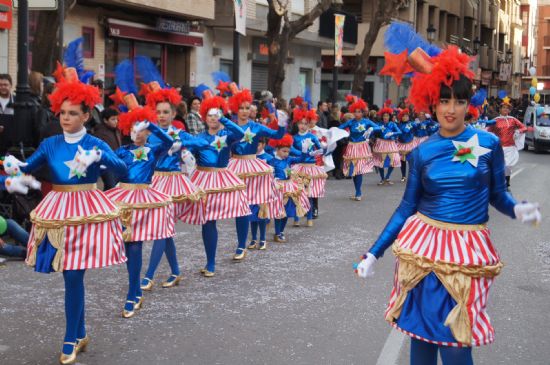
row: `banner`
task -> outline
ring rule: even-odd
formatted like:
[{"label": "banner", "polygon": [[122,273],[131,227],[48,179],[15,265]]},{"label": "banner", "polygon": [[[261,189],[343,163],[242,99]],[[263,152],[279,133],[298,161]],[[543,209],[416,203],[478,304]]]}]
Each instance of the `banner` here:
[{"label": "banner", "polygon": [[334,67],[342,67],[342,61],[343,39],[343,28],[345,20],[345,15],[341,14],[335,14],[335,43],[334,47],[335,51],[335,62]]},{"label": "banner", "polygon": [[235,29],[236,31],[244,36],[246,36],[246,18],[247,14],[246,3],[247,0],[234,0],[235,23]]}]

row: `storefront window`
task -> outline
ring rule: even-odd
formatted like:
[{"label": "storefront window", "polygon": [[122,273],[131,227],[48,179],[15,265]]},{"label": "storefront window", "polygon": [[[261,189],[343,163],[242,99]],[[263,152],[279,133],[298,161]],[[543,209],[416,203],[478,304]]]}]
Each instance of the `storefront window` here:
[{"label": "storefront window", "polygon": [[105,67],[106,71],[105,78],[105,84],[106,94],[109,94],[115,91],[114,76],[114,69],[117,64],[125,59],[129,59],[132,55],[131,50],[132,52],[132,41],[126,39],[106,38],[105,61]]}]

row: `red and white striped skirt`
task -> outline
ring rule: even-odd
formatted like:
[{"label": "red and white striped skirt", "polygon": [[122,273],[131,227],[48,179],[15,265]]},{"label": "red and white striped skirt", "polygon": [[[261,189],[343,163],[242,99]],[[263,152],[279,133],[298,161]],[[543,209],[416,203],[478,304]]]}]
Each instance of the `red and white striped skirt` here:
[{"label": "red and white striped skirt", "polygon": [[292,165],[293,178],[299,178],[303,183],[307,190],[308,197],[315,198],[320,198],[324,197],[325,193],[325,187],[327,176],[322,166],[318,166],[314,164],[304,163]]},{"label": "red and white striped skirt", "polygon": [[343,171],[344,175],[349,176],[349,171],[352,164],[353,164],[353,172],[352,176],[361,175],[372,172],[374,165],[373,156],[368,141],[364,141],[355,143],[351,141],[347,146],[343,156]]},{"label": "red and white striped skirt", "polygon": [[[486,310],[487,301],[490,287],[502,266],[498,255],[491,242],[489,229],[483,225],[457,225],[436,221],[418,213],[408,219],[399,234],[393,249],[397,256],[394,285],[386,313],[386,320],[392,319],[387,316],[399,302],[399,297],[407,294],[398,278],[399,266],[405,264],[418,266],[421,262],[424,270],[429,269],[424,275],[434,272],[444,285],[454,285],[458,282],[465,282],[465,288],[464,315],[462,319],[469,323],[468,332],[469,343],[458,342],[445,342],[445,346],[478,346],[494,342],[494,331]],[[402,331],[415,338],[438,344],[444,344],[433,340],[427,340],[418,335]],[[449,294],[458,304],[461,300],[448,291]],[[400,262],[406,256],[413,259]],[[458,274],[468,280],[459,280]],[[453,292],[461,292],[454,287]],[[397,327],[396,323],[392,321],[392,326]],[[448,326],[453,330],[453,323]],[[437,312],[436,308],[431,312]]]},{"label": "red and white striped skirt", "polygon": [[425,136],[423,137],[414,137],[415,147],[421,144],[426,141],[429,137],[430,136]]},{"label": "red and white striped skirt", "polygon": [[178,172],[173,172],[155,171],[153,177],[151,186],[156,190],[171,197],[172,198],[174,213],[175,217],[185,223],[189,224],[200,225],[205,223],[204,212],[204,202],[202,198],[204,197],[204,192],[194,184],[191,181],[184,173]]},{"label": "red and white striped skirt", "polygon": [[310,203],[308,196],[307,191],[302,184],[292,179],[286,180],[276,180],[281,187],[281,191],[283,195],[283,205],[284,207],[290,198],[296,206],[296,213],[298,217],[305,216],[310,209],[311,208]]},{"label": "red and white striped skirt", "polygon": [[374,157],[374,165],[380,168],[389,167],[385,165],[386,158],[389,157],[390,161],[389,162],[391,167],[401,167],[401,158],[399,152],[398,146],[396,142],[392,140],[386,140],[379,138],[377,138],[375,144],[373,147]]},{"label": "red and white striped skirt", "polygon": [[284,187],[280,182],[280,180],[275,180],[274,182],[275,186],[274,191],[274,198],[268,205],[268,219],[281,219],[287,216],[286,215],[284,200],[284,195],[283,191]]},{"label": "red and white striped skirt", "polygon": [[415,140],[413,139],[412,141],[408,143],[404,143],[397,141],[397,145],[401,158],[402,161],[406,161],[406,157],[416,146]]},{"label": "red and white striped skirt", "polygon": [[121,183],[116,187],[104,193],[121,209],[121,219],[125,229],[123,233],[124,242],[130,242],[154,240],[167,238],[175,236],[175,224],[174,209],[172,204],[171,197],[158,191],[146,184],[129,184]]},{"label": "red and white striped skirt", "polygon": [[30,234],[26,262],[31,266],[35,266],[37,249],[46,237],[57,250],[56,257],[52,264],[54,271],[91,269],[124,263],[126,259],[122,234],[122,226],[119,217],[119,211],[115,204],[101,191],[96,188],[94,183],[83,185],[53,186],[53,190],[49,192],[31,213],[33,224]]},{"label": "red and white striped skirt", "polygon": [[192,176],[191,180],[194,184],[205,192],[206,196],[204,213],[205,221],[228,219],[243,216],[250,215],[251,213],[248,200],[246,194],[246,186],[242,180],[227,168],[220,168],[200,167],[198,165]]},{"label": "red and white striped skirt", "polygon": [[256,155],[234,155],[230,160],[227,168],[237,175],[247,186],[246,194],[250,205],[269,203],[275,198],[274,185],[273,168],[264,161],[256,157]]}]

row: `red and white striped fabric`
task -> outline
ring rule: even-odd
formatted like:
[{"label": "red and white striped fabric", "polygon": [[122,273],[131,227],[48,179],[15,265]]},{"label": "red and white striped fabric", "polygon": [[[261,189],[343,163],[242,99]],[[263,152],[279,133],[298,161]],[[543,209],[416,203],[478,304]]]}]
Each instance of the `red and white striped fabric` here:
[{"label": "red and white striped fabric", "polygon": [[231,158],[227,168],[233,172],[244,181],[247,187],[247,195],[250,205],[268,203],[274,200],[275,196],[274,189],[274,185],[273,168],[264,161],[255,157],[253,158]]},{"label": "red and white striped fabric", "polygon": [[308,197],[315,198],[320,198],[324,197],[325,193],[325,187],[327,176],[325,172],[323,167],[312,164],[302,163],[304,164],[296,164],[292,166],[293,176],[303,179],[304,183],[308,183],[306,187],[308,192]]},{"label": "red and white striped fabric", "polygon": [[377,138],[375,144],[373,147],[374,157],[373,155],[374,165],[380,168],[384,168],[385,160],[388,155],[390,159],[390,167],[401,167],[401,158],[399,152],[398,146],[396,142],[392,140],[386,140],[379,138]]},{"label": "red and white striped fabric", "polygon": [[[64,247],[63,270],[77,270],[99,268],[126,262],[126,258],[122,236],[122,226],[119,218],[97,223],[87,223],[62,227],[64,231]],[[114,213],[117,209],[115,205],[101,190],[91,190],[70,192],[50,191],[32,212],[37,218],[50,221],[64,221],[71,218],[85,218],[97,215]],[[36,227],[34,224],[31,230],[27,248],[30,255],[34,244]]]},{"label": "red and white striped fabric", "polygon": [[368,141],[359,142],[358,143],[350,142],[347,146],[343,156],[343,171],[344,175],[349,176],[349,170],[353,162],[353,172],[352,176],[361,175],[372,172],[374,166],[374,162],[372,153]]},{"label": "red and white striped fabric", "polygon": [[284,185],[280,184],[280,180],[275,180],[274,185],[275,183],[274,192],[274,198],[268,205],[268,219],[281,219],[286,217],[286,213],[284,203],[284,195],[283,191]]},{"label": "red and white striped fabric", "polygon": [[281,187],[281,192],[283,195],[283,201],[285,195],[287,196],[293,194],[297,191],[300,191],[299,202],[304,212],[308,212],[311,208],[310,203],[306,189],[302,185],[296,181],[291,179],[286,180],[276,180]]},{"label": "red and white striped fabric", "polygon": [[127,242],[145,241],[161,239],[175,236],[175,223],[174,210],[170,196],[162,193],[151,187],[142,189],[130,189],[119,186],[105,192],[107,196],[118,205],[143,205],[169,202],[169,204],[160,207],[142,208],[132,208],[131,226],[125,228],[130,230],[131,236]]},{"label": "red and white striped fabric", "polygon": [[[414,214],[408,219],[398,236],[397,241],[398,246],[417,255],[423,256],[431,260],[468,266],[491,266],[499,263],[500,259],[490,240],[490,232],[487,228],[476,230],[464,230],[444,229],[430,225]],[[471,277],[472,286],[469,299],[466,305],[472,328],[472,341],[471,346],[478,346],[491,343],[494,339],[494,330],[490,322],[489,316],[486,312],[486,308],[489,290],[495,278]],[[386,313],[394,306],[395,302],[401,291],[397,276],[397,267],[394,278],[394,285]],[[460,346],[459,342],[446,345],[448,346]]]},{"label": "red and white striped fabric", "polygon": [[199,167],[194,172],[191,178],[192,182],[206,193],[206,197],[204,217],[205,221],[234,218],[251,214],[246,193],[246,186],[242,180],[231,171],[227,169],[202,169]]},{"label": "red and white striped fabric", "polygon": [[[175,217],[184,223],[196,225],[204,224],[206,221],[204,217],[204,201],[198,198],[204,193],[184,174],[178,173],[154,172],[151,186],[158,191],[172,197],[174,213]],[[183,199],[183,201],[177,201]]]},{"label": "red and white striped fabric", "polygon": [[404,143],[397,141],[397,145],[402,161],[406,161],[406,157],[416,146],[416,145],[414,138],[412,141],[408,143]]},{"label": "red and white striped fabric", "polygon": [[414,137],[414,139],[415,147],[421,144],[426,141],[429,137],[430,136],[426,136],[422,137]]}]

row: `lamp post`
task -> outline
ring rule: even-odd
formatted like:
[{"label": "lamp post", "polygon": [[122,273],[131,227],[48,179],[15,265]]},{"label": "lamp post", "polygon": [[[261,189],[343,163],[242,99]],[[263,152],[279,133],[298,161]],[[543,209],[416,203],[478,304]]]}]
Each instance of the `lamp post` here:
[{"label": "lamp post", "polygon": [[430,24],[426,30],[427,32],[427,36],[428,40],[430,43],[431,45],[435,40],[435,38],[436,30],[432,24]]}]

